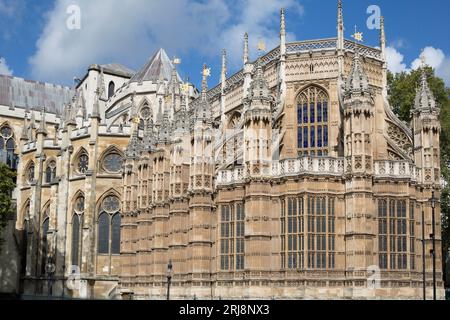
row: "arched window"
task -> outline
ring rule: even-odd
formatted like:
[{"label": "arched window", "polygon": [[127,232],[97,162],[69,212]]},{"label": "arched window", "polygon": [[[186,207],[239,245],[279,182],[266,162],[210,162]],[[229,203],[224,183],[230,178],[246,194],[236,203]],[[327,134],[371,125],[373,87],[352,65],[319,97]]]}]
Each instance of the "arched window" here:
[{"label": "arched window", "polygon": [[45,173],[45,182],[47,183],[51,183],[56,177],[56,163],[55,161],[51,161],[47,166]]},{"label": "arched window", "polygon": [[88,154],[84,152],[79,155],[79,156],[76,164],[78,173],[83,174],[88,170],[89,160]]},{"label": "arched window", "polygon": [[119,212],[112,217],[111,236],[111,254],[120,254],[120,233],[121,217]]},{"label": "arched window", "polygon": [[81,246],[82,232],[82,228],[84,209],[84,196],[79,196],[75,201],[73,218],[72,219],[72,248],[71,252],[72,254],[71,258],[73,266],[79,266],[81,261],[80,262],[81,254],[80,256]]},{"label": "arched window", "polygon": [[12,169],[16,169],[17,165],[16,163],[17,157],[14,152],[15,150],[15,142],[13,136],[13,130],[7,125],[5,125],[0,128],[0,162],[4,163]]},{"label": "arched window", "polygon": [[106,213],[102,213],[99,218],[98,223],[98,253],[101,254],[109,254],[109,230],[110,218],[108,214]]},{"label": "arched window", "polygon": [[329,126],[328,122],[329,118],[329,99],[327,94],[321,89],[314,86],[310,86],[301,92],[297,100],[297,125],[298,123],[297,139],[298,155],[327,156],[329,148],[328,132]]},{"label": "arched window", "polygon": [[81,228],[80,227],[80,218],[78,214],[74,214],[73,216],[72,223],[72,265],[75,266],[79,266],[79,250],[80,232]]},{"label": "arched window", "polygon": [[35,167],[34,162],[30,162],[28,166],[25,174],[26,182],[28,183],[32,183],[34,181],[35,177]]},{"label": "arched window", "polygon": [[48,247],[48,241],[47,234],[49,230],[49,218],[47,217],[42,224],[41,235],[41,275],[45,275],[45,269],[47,261]]},{"label": "arched window", "polygon": [[114,95],[115,91],[115,85],[113,81],[112,80],[109,84],[108,89],[108,99]]},{"label": "arched window", "polygon": [[121,221],[120,214],[120,200],[116,196],[112,195],[106,197],[103,201],[101,207],[101,212],[98,221],[98,250],[97,250],[99,254],[120,254],[120,225]]}]

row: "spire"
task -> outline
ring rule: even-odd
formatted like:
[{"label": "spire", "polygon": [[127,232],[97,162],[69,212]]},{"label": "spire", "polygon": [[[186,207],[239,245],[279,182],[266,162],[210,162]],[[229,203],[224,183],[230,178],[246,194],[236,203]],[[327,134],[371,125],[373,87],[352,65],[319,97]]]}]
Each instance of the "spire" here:
[{"label": "spire", "polygon": [[155,144],[155,137],[153,129],[153,121],[151,116],[145,123],[142,144],[142,149],[150,152],[154,150]]},{"label": "spire", "polygon": [[136,91],[134,91],[131,96],[130,101],[131,99],[130,114],[130,119],[133,120],[137,118],[138,117],[137,112],[136,102],[135,101]]},{"label": "spire", "polygon": [[100,67],[100,74],[97,81],[97,87],[95,92],[95,96],[94,100],[93,109],[92,113],[91,118],[96,118],[99,120],[101,119],[100,114],[100,100],[102,96],[104,91],[103,78],[104,78],[103,73],[103,67]]},{"label": "spire", "polygon": [[414,109],[417,110],[423,110],[425,109],[432,110],[437,108],[436,102],[433,93],[429,87],[427,80],[427,76],[424,61],[422,63],[420,83],[419,87],[416,92],[415,102]]},{"label": "spire", "polygon": [[211,69],[209,68],[207,68],[206,64],[203,64],[202,79],[202,101],[206,101],[207,95],[208,84],[207,83],[207,78],[208,76],[209,78]]},{"label": "spire", "polygon": [[100,75],[97,80],[97,87],[99,99],[101,99],[105,90],[104,81],[104,70],[102,66],[100,66]]},{"label": "spire", "polygon": [[337,28],[338,39],[337,46],[338,50],[343,50],[344,46],[344,26],[343,13],[343,9],[342,0],[338,0],[338,9]]},{"label": "spire", "polygon": [[166,143],[170,141],[172,132],[171,131],[171,126],[169,114],[169,110],[166,109],[164,112],[162,123],[161,127],[159,128],[157,140],[158,143]]},{"label": "spire", "polygon": [[283,7],[280,11],[280,49],[281,59],[285,59],[286,51],[286,35],[285,16],[285,10]]},{"label": "spire", "polygon": [[42,134],[47,135],[46,126],[46,112],[45,107],[42,107],[41,112],[41,119],[38,130],[37,129],[37,134]]},{"label": "spire", "polygon": [[28,112],[25,112],[24,121],[24,123],[22,129],[21,136],[21,140],[28,140],[29,136],[28,135]]},{"label": "spire", "polygon": [[344,28],[343,13],[342,0],[338,0],[338,7],[337,28],[337,39],[338,61],[338,66],[340,78],[342,79],[344,72]]},{"label": "spire", "polygon": [[248,35],[247,31],[244,35],[244,48],[243,59],[244,65],[248,64],[249,62],[249,50],[248,39]]},{"label": "spire", "polygon": [[381,16],[380,21],[380,49],[381,47],[383,61],[386,61],[386,40],[384,22],[384,16]]},{"label": "spire", "polygon": [[369,92],[369,85],[367,76],[365,73],[361,64],[359,53],[355,52],[353,60],[352,68],[346,82],[346,94],[349,95],[356,92]]},{"label": "spire", "polygon": [[140,142],[138,137],[138,133],[139,127],[135,126],[133,132],[132,130],[132,135],[129,143],[125,151],[126,157],[129,158],[135,159],[139,156],[140,152]]},{"label": "spire", "polygon": [[221,92],[223,95],[226,87],[226,86],[227,64],[226,66],[227,53],[225,49],[223,49],[222,52],[222,59],[221,78]]},{"label": "spire", "polygon": [[30,129],[34,129],[35,128],[35,124],[36,120],[35,119],[35,115],[34,110],[29,111],[31,112],[31,118]]}]

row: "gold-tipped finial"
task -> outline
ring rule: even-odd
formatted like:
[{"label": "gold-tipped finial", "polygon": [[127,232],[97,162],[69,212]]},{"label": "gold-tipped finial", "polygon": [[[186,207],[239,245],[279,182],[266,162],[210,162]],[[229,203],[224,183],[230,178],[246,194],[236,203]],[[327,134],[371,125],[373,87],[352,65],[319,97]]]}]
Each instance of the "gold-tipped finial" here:
[{"label": "gold-tipped finial", "polygon": [[355,41],[362,42],[363,42],[363,34],[362,32],[358,32],[357,30],[357,26],[355,24],[355,32],[351,37],[355,39]]},{"label": "gold-tipped finial", "polygon": [[181,59],[176,57],[174,57],[173,62],[174,65],[178,65],[181,64]]},{"label": "gold-tipped finial", "polygon": [[257,45],[257,47],[258,51],[262,52],[266,50],[266,46],[264,41],[262,40],[260,40]]},{"label": "gold-tipped finial", "polygon": [[202,73],[205,78],[208,77],[212,76],[211,75],[211,68],[207,68],[206,65],[206,63],[203,68],[203,73]]},{"label": "gold-tipped finial", "polygon": [[187,94],[189,90],[189,83],[185,82],[187,83],[184,83],[181,85],[181,89],[183,93]]}]

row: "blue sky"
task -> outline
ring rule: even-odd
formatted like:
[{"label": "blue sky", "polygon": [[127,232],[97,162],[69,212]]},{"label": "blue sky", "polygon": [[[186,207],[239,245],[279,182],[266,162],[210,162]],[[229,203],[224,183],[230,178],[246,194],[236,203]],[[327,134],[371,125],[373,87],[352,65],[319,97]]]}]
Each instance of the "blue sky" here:
[{"label": "blue sky", "polygon": [[[336,36],[336,14],[337,0],[229,0],[168,0],[164,1],[132,0],[61,0],[0,0],[0,72],[29,79],[68,85],[72,85],[74,77],[82,77],[88,66],[93,63],[103,64],[117,62],[135,70],[139,69],[159,47],[164,47],[170,57],[176,56],[182,59],[179,71],[182,77],[189,77],[191,82],[199,86],[201,74],[201,67],[204,62],[212,68],[211,85],[218,83],[220,71],[220,53],[222,48],[227,48],[229,56],[229,76],[241,67],[242,36],[245,31],[249,32],[252,57],[256,57],[256,42],[260,39],[266,41],[268,51],[278,43],[279,21],[279,9],[285,6],[288,36],[289,40],[299,40],[332,37]],[[429,0],[425,2],[417,0],[344,0],[344,19],[347,39],[354,31],[355,24],[364,35],[364,44],[378,46],[379,30],[369,30],[365,24],[370,15],[366,12],[369,5],[378,5],[385,17],[389,68],[395,72],[417,67],[417,59],[424,48],[427,61],[450,86],[450,46],[448,34],[448,13],[450,9],[450,2],[443,0]],[[73,17],[74,12],[67,9],[74,4],[80,9],[80,28],[67,28],[67,20]]]}]

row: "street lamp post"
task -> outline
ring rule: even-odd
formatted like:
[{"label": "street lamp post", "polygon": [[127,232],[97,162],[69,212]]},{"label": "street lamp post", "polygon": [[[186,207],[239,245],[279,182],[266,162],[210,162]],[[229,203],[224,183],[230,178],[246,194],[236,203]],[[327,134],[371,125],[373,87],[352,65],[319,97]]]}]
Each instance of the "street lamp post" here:
[{"label": "street lamp post", "polygon": [[170,259],[169,262],[167,266],[167,300],[170,300],[170,288],[172,276],[173,270],[172,262]]},{"label": "street lamp post", "polygon": [[435,237],[435,210],[436,202],[435,193],[436,192],[432,191],[431,205],[432,209],[432,235],[431,233],[430,237],[432,240],[432,257],[433,277],[433,300],[436,300],[436,258]]}]

